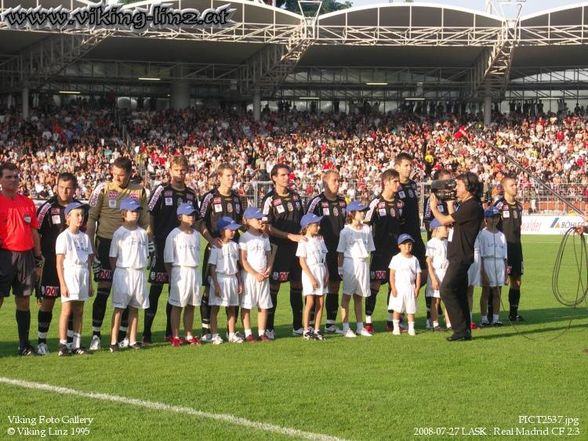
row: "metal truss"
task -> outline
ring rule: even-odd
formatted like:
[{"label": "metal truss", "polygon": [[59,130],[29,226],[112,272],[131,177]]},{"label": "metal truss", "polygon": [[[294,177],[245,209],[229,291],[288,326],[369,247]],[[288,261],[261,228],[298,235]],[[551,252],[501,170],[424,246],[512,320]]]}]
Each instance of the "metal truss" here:
[{"label": "metal truss", "polygon": [[0,65],[0,90],[7,92],[29,87],[35,88],[39,87],[50,78],[56,76],[68,66],[80,59],[110,35],[108,30],[87,35],[58,35],[43,39],[37,43],[25,49],[19,54],[9,59]]}]

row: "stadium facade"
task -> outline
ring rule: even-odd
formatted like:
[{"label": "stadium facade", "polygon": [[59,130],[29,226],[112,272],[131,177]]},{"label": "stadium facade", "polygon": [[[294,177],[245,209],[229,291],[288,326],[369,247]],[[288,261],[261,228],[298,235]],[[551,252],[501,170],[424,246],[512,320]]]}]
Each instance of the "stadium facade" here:
[{"label": "stadium facade", "polygon": [[[257,117],[265,102],[286,101],[297,106],[350,111],[359,103],[379,104],[381,110],[390,110],[408,101],[454,101],[483,111],[488,122],[492,106],[508,106],[509,101],[543,100],[546,110],[561,110],[565,100],[571,106],[588,99],[588,2],[512,19],[479,11],[424,3],[378,4],[325,14],[318,13],[319,2],[305,1],[300,14],[245,0],[178,0],[166,2],[178,10],[217,8],[230,3],[233,23],[225,26],[188,28],[158,26],[139,33],[132,30],[82,26],[59,30],[41,26],[16,29],[0,21],[0,104],[19,106],[27,116],[29,103],[44,99],[66,99],[66,95],[126,97],[150,104],[154,109],[164,107],[181,108],[196,104],[251,106]],[[1,13],[17,6],[74,9],[89,4],[75,0],[0,0]],[[146,1],[125,5],[123,9],[149,8],[154,2]]]}]

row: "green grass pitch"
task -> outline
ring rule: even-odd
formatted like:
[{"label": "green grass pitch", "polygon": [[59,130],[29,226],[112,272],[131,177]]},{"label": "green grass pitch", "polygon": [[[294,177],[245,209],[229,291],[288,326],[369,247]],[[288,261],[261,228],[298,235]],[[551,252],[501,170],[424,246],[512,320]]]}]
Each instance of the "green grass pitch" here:
[{"label": "green grass pitch", "polygon": [[[286,285],[281,291],[278,304],[277,329],[278,339],[273,343],[172,348],[163,342],[165,291],[162,296],[154,328],[156,344],[148,349],[111,354],[104,350],[91,356],[60,358],[56,356],[58,301],[50,331],[50,356],[22,358],[16,357],[17,337],[13,298],[6,299],[0,311],[0,377],[16,379],[191,408],[214,414],[228,414],[256,422],[305,431],[318,440],[320,434],[347,440],[432,440],[473,439],[496,440],[557,439],[588,440],[588,402],[585,395],[588,385],[588,321],[585,303],[574,309],[558,304],[551,292],[551,274],[560,236],[524,236],[525,268],[520,312],[528,321],[513,328],[501,313],[505,327],[473,331],[473,342],[447,343],[444,335],[425,330],[424,291],[419,299],[416,338],[384,333],[386,295],[382,289],[374,315],[377,334],[372,338],[346,339],[337,335],[319,343],[291,337],[290,310]],[[39,439],[41,434],[26,436],[24,429],[46,430],[46,437],[97,440],[287,440],[295,437],[199,416],[63,394],[28,389],[0,382],[0,439]],[[562,271],[562,289],[574,298],[577,281],[572,253],[566,254]],[[88,346],[91,327],[91,300],[85,310],[84,344]],[[95,419],[89,424],[65,424],[63,416],[77,416]],[[37,307],[32,304],[31,342],[36,345]],[[14,416],[37,418],[36,425],[14,422]],[[475,294],[474,320],[479,322],[479,288]],[[38,417],[61,419],[55,423],[40,423]],[[109,327],[112,309],[108,309],[103,332]],[[549,430],[549,435],[533,435],[532,430]],[[507,287],[503,291],[503,305],[507,305]]]}]

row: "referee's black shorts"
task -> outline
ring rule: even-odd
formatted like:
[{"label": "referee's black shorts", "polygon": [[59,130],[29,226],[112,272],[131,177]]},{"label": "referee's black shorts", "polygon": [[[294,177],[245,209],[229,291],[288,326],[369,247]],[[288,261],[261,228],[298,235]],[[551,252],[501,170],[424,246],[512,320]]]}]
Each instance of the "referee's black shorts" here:
[{"label": "referee's black shorts", "polygon": [[113,240],[100,237],[96,236],[96,250],[98,257],[101,263],[101,268],[99,273],[94,275],[94,280],[97,282],[103,281],[106,282],[112,282],[113,277],[113,273],[112,269],[110,265],[110,259],[109,255],[111,242]]},{"label": "referee's black shorts", "polygon": [[35,274],[35,263],[33,250],[25,251],[9,251],[4,249],[0,249],[0,297],[9,297],[11,289],[15,296],[29,296],[33,293]]}]

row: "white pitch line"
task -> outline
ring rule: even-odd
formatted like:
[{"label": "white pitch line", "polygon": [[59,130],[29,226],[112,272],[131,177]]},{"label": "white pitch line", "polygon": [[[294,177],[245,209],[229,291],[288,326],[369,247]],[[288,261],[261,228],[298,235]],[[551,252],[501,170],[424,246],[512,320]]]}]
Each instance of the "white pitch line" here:
[{"label": "white pitch line", "polygon": [[148,401],[120,396],[101,393],[87,392],[77,390],[48,384],[25,381],[3,377],[0,377],[0,383],[11,385],[24,388],[46,391],[64,395],[71,395],[90,399],[122,403],[154,410],[171,412],[205,418],[254,429],[256,430],[284,435],[290,437],[315,441],[348,441],[334,436],[303,431],[296,429],[280,426],[268,423],[258,422],[235,416],[228,414],[220,414],[201,411],[190,407],[170,405],[165,403]]}]

